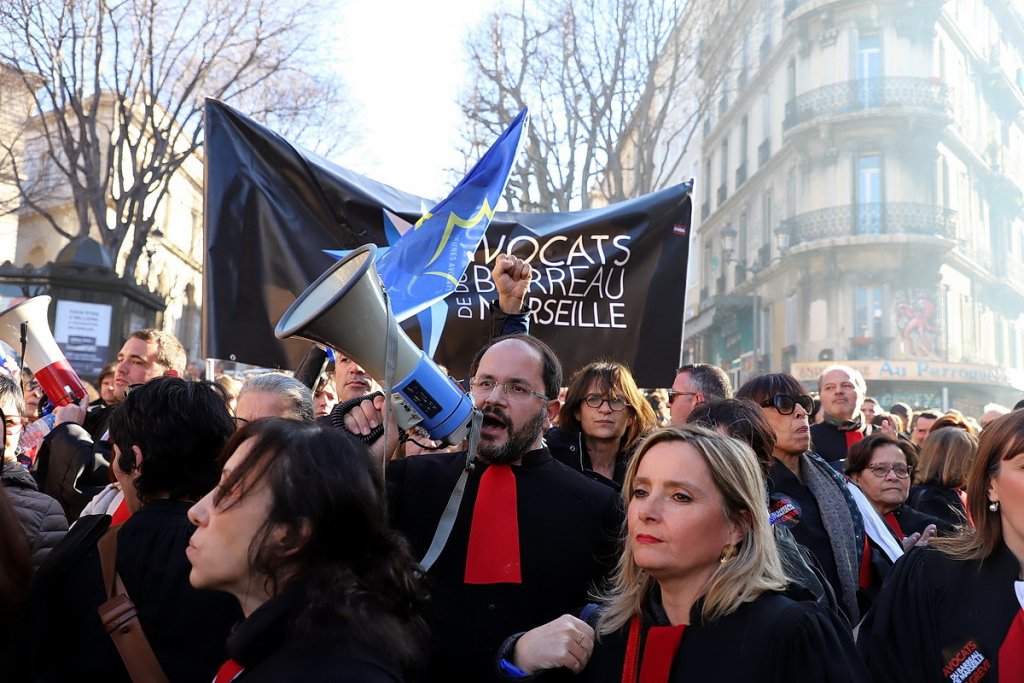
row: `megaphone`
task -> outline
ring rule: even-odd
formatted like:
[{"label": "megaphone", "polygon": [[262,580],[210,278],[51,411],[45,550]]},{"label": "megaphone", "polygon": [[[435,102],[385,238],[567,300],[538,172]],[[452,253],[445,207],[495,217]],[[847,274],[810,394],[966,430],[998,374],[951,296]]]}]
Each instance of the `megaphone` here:
[{"label": "megaphone", "polygon": [[419,348],[411,341],[394,319],[389,316],[384,288],[375,266],[376,246],[369,244],[357,249],[331,267],[303,292],[287,310],[277,324],[274,334],[280,339],[297,337],[342,350],[380,383],[386,375],[386,341],[389,337],[397,349],[391,400],[397,424],[404,429],[417,425],[425,429],[432,439],[456,445],[469,435],[474,407],[472,399]]},{"label": "megaphone", "polygon": [[15,305],[0,313],[0,339],[22,354],[23,362],[32,370],[44,393],[54,406],[62,406],[80,402],[87,394],[82,382],[58,346],[49,327],[47,315],[51,297],[43,295],[34,297]]}]

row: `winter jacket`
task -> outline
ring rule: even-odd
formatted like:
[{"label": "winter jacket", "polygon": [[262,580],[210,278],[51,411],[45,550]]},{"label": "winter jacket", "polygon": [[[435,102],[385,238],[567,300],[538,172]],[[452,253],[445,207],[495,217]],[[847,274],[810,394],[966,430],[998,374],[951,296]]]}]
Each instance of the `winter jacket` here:
[{"label": "winter jacket", "polygon": [[33,571],[38,568],[55,545],[64,537],[68,530],[68,522],[60,505],[54,498],[38,490],[36,483],[31,474],[17,461],[4,459],[0,477],[25,533],[31,551]]}]

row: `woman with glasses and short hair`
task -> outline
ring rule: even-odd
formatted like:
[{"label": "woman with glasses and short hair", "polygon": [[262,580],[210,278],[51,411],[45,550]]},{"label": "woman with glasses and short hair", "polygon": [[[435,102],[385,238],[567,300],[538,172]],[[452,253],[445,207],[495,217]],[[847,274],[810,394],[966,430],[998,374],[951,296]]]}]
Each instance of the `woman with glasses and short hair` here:
[{"label": "woman with glasses and short hair", "polygon": [[851,624],[857,624],[861,611],[858,599],[860,566],[865,542],[863,518],[842,476],[818,455],[812,452],[808,416],[813,407],[813,400],[795,378],[784,372],[751,377],[736,393],[736,398],[748,399],[759,405],[775,434],[774,461],[769,482],[769,512],[772,525],[782,524],[790,528],[797,541],[813,555],[835,593],[838,603]]},{"label": "woman with glasses and short hair", "polygon": [[559,426],[551,429],[546,433],[545,441],[553,457],[599,481],[620,491],[629,457],[641,437],[656,428],[657,420],[651,405],[637,386],[628,368],[623,364],[611,361],[600,360],[591,363],[578,370],[570,381],[564,404],[560,411]]},{"label": "woman with glasses and short hair", "polygon": [[[911,477],[916,459],[915,447],[909,442],[881,433],[876,433],[865,438],[851,446],[846,459],[846,474],[865,496],[872,507],[885,522],[882,532],[888,531],[904,550],[908,550],[915,545],[926,545],[935,535],[939,520],[916,511],[904,504],[909,494]],[[873,603],[894,562],[869,533],[870,552],[862,565],[860,580],[862,596]]]}]

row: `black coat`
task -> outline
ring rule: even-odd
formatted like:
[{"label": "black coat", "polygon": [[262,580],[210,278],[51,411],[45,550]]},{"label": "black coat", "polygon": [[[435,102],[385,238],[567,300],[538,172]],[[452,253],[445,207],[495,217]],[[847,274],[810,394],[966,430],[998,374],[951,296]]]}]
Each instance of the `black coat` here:
[{"label": "black coat", "polygon": [[582,473],[589,478],[611,487],[617,492],[621,491],[629,458],[627,453],[620,452],[617,456],[612,480],[594,471],[586,448],[583,434],[570,432],[557,426],[548,430],[545,435],[545,445],[555,459]]},{"label": "black coat", "polygon": [[956,490],[934,484],[919,484],[912,488],[905,504],[920,512],[942,520],[944,530],[948,530],[965,524],[966,512],[962,501]]},{"label": "black coat", "polygon": [[[40,446],[33,473],[41,490],[56,499],[62,506],[68,519],[74,523],[92,497],[110,483],[109,464],[111,457],[111,444],[99,439],[105,431],[106,419],[98,424],[99,416],[92,422],[87,421],[86,426],[63,422],[47,434]],[[111,409],[102,409],[102,415],[106,417]],[[99,431],[94,437],[89,428]]]},{"label": "black coat", "polygon": [[[614,564],[616,544],[622,521],[621,507],[613,489],[590,480],[553,459],[545,448],[525,454],[522,465],[511,468],[516,477],[522,575],[522,584],[466,585],[464,578],[470,524],[480,478],[488,465],[478,462],[468,478],[465,493],[448,542],[427,576],[431,599],[425,614],[432,635],[427,681],[482,681],[492,676],[493,658],[506,636],[541,625],[588,602],[588,589],[607,575]],[[436,527],[465,462],[465,453],[416,456],[391,462],[386,476],[393,523],[411,540],[415,557],[423,557],[430,544]]]},{"label": "black coat", "polygon": [[[689,681],[712,681],[720,683],[819,681],[833,683],[868,680],[867,672],[844,622],[834,613],[811,600],[795,599],[785,594],[768,592],[739,607],[735,612],[711,622],[705,621],[700,614],[700,602],[691,612],[691,622],[684,630],[668,679],[670,683]],[[621,682],[629,629],[628,625],[615,633],[600,637],[591,659],[579,679],[583,683],[616,683]],[[656,610],[645,610],[643,632],[651,625],[667,625],[667,620],[655,616]]]},{"label": "black coat", "polygon": [[[189,502],[156,500],[145,505],[124,523],[118,535],[116,565],[127,592],[138,609],[140,623],[168,678],[173,682],[211,681],[224,658],[224,645],[232,625],[243,616],[236,599],[225,593],[192,589],[188,580],[191,568],[184,551],[195,528],[186,518]],[[96,543],[111,523],[109,515],[92,515],[80,519],[42,565],[34,580],[31,603],[32,620],[31,653],[35,681],[130,681],[122,661],[100,621],[96,608],[107,600]]]},{"label": "black coat", "polygon": [[[846,431],[842,431],[832,425],[823,422],[811,425],[810,432],[812,444],[811,449],[829,463],[835,463],[845,460],[848,451]],[[866,436],[871,434],[871,425],[859,429]]]},{"label": "black coat", "polygon": [[404,678],[386,653],[356,642],[341,627],[330,633],[318,632],[315,639],[298,637],[290,621],[299,602],[306,597],[300,587],[284,592],[258,608],[237,627],[227,642],[227,655],[244,668],[241,674],[233,680],[239,683],[309,683],[400,683]]},{"label": "black coat", "polygon": [[30,473],[16,461],[4,459],[0,478],[22,526],[31,552],[33,569],[38,569],[49,553],[67,533],[68,523],[62,508],[52,497],[38,491],[36,483]]},{"label": "black coat", "polygon": [[876,683],[918,683],[950,681],[957,672],[956,680],[998,681],[998,652],[1020,607],[1013,587],[1020,570],[1020,563],[1005,545],[1001,545],[984,561],[958,561],[949,558],[933,548],[916,548],[896,563],[874,607],[860,627],[858,643]]}]

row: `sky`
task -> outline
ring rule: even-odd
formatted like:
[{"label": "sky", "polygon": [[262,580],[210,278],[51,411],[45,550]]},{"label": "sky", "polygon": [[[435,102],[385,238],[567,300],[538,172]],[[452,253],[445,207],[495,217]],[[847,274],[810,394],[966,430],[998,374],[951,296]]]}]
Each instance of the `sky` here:
[{"label": "sky", "polygon": [[469,30],[496,5],[496,0],[446,0],[442,3],[411,0],[351,0],[337,9],[338,30],[332,32],[336,47],[332,57],[358,109],[357,126],[363,141],[354,149],[330,159],[347,169],[428,199],[442,200],[458,180],[446,170],[464,166],[459,151],[460,114],[457,97],[467,80],[463,44]]}]

